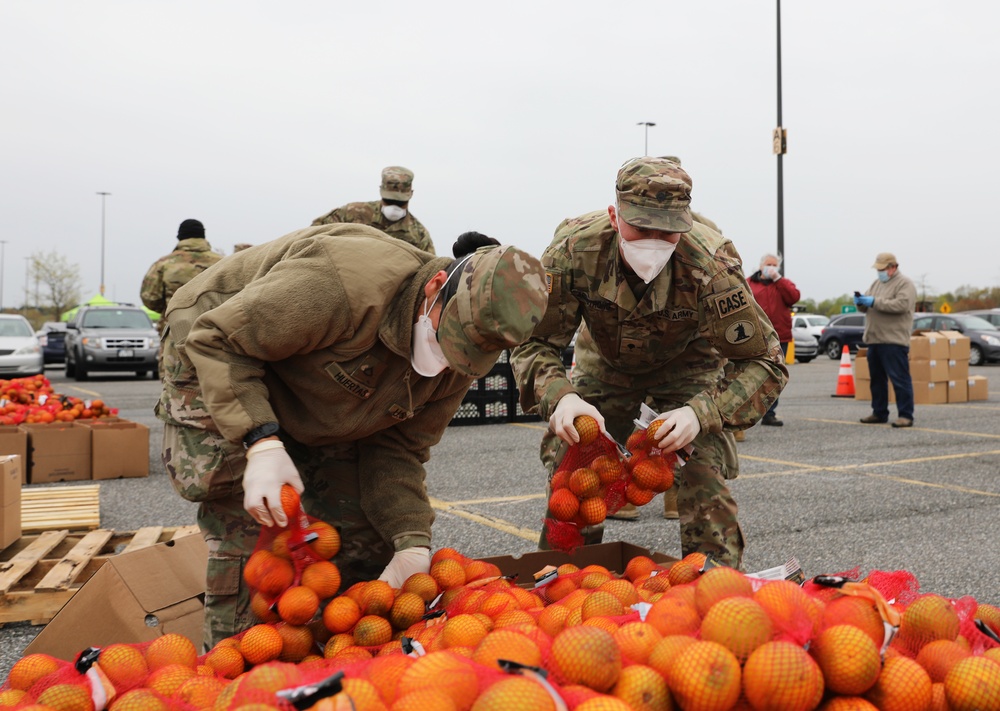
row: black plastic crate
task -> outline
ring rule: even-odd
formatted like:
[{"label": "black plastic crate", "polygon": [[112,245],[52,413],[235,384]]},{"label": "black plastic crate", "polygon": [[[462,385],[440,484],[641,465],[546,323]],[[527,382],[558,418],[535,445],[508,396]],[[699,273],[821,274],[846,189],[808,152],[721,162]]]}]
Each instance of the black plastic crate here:
[{"label": "black plastic crate", "polygon": [[510,409],[509,392],[505,390],[480,394],[470,391],[451,420],[449,425],[465,425],[498,424],[510,422]]},{"label": "black plastic crate", "polygon": [[513,375],[502,372],[492,372],[483,377],[476,380],[470,387],[467,396],[472,395],[487,395],[508,394],[514,387]]}]

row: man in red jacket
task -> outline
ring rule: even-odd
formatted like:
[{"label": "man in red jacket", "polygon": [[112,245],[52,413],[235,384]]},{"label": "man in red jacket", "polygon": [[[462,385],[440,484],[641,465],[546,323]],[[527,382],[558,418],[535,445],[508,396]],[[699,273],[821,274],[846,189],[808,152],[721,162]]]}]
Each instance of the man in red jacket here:
[{"label": "man in red jacket", "polygon": [[[800,292],[793,282],[783,276],[780,268],[781,258],[772,254],[766,254],[760,259],[760,269],[749,277],[748,282],[755,299],[769,318],[777,334],[784,353],[787,357],[789,343],[793,340],[791,321],[791,307],[800,300]],[[777,399],[761,421],[764,426],[782,426],[783,422],[776,416]]]}]

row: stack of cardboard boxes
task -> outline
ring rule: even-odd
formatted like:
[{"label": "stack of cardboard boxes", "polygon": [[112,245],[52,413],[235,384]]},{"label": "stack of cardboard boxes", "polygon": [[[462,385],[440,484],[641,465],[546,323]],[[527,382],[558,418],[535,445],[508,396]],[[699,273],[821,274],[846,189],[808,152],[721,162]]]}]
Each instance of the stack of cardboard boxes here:
[{"label": "stack of cardboard boxes", "polygon": [[[955,403],[988,399],[987,380],[984,376],[969,376],[970,339],[955,331],[923,331],[914,333],[910,341],[909,360],[910,373],[913,384],[915,404],[934,404]],[[859,400],[871,400],[870,377],[867,361],[867,348],[859,348],[855,362],[855,398]],[[889,387],[889,402],[895,402],[891,381]]]}]

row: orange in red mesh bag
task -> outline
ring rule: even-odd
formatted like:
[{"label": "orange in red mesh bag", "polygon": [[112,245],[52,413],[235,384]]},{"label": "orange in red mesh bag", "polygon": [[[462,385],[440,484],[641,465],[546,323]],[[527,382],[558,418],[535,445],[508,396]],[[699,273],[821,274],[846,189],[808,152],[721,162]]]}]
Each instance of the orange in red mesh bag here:
[{"label": "orange in red mesh bag", "polygon": [[244,569],[244,579],[254,591],[254,608],[260,618],[266,620],[276,617],[294,625],[304,625],[316,615],[323,600],[333,597],[340,588],[341,576],[338,567],[330,561],[340,550],[340,535],[334,527],[320,520],[307,516],[301,505],[299,494],[288,484],[281,488],[281,504],[288,520],[287,529],[275,526],[262,528],[257,544]]},{"label": "orange in red mesh bag", "polygon": [[581,528],[603,522],[607,516],[621,508],[626,500],[627,473],[622,455],[617,444],[600,430],[598,423],[593,417],[582,415],[575,419],[573,424],[580,436],[580,441],[570,446],[550,482],[551,493],[549,503],[550,518],[546,519],[549,544],[556,550],[571,551],[584,543]]}]

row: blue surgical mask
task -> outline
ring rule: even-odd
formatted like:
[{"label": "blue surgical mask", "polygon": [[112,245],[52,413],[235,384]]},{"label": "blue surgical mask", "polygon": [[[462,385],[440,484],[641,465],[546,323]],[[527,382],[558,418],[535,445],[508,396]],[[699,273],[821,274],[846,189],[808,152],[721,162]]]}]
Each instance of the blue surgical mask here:
[{"label": "blue surgical mask", "polygon": [[886,283],[889,280],[889,276],[886,270],[877,270],[877,276],[880,282]]}]

